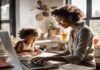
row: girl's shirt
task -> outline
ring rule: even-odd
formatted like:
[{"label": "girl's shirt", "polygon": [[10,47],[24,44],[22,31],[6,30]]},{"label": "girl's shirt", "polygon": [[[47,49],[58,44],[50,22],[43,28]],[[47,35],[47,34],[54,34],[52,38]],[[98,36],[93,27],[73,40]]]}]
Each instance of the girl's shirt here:
[{"label": "girl's shirt", "polygon": [[35,43],[28,45],[24,42],[22,41],[20,41],[16,44],[15,49],[18,54],[23,53],[30,53],[31,55],[34,54],[35,55],[40,53],[39,49],[36,48],[34,44]]}]

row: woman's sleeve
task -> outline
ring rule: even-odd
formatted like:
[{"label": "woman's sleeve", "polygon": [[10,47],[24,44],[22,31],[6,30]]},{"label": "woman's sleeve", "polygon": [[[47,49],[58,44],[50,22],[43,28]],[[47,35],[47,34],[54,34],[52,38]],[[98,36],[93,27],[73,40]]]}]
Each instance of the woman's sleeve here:
[{"label": "woman's sleeve", "polygon": [[79,63],[84,57],[87,51],[88,46],[87,48],[90,37],[90,34],[88,29],[82,29],[80,32],[79,36],[78,37],[78,44],[74,55],[62,56],[62,57],[66,59],[66,61],[73,63]]}]

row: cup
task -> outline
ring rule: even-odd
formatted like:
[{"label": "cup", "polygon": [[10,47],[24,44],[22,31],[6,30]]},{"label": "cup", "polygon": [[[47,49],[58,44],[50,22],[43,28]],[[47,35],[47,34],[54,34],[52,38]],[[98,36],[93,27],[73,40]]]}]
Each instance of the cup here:
[{"label": "cup", "polygon": [[66,41],[67,39],[67,35],[68,34],[64,33],[62,35],[61,33],[62,40]]}]

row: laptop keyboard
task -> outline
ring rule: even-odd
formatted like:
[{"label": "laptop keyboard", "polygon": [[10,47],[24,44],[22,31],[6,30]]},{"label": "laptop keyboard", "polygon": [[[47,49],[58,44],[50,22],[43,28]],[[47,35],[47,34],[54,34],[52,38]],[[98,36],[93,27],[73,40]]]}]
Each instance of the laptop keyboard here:
[{"label": "laptop keyboard", "polygon": [[42,66],[34,66],[34,65],[29,63],[25,61],[21,61],[22,65],[23,64],[28,68],[32,70],[40,70],[49,69],[53,69],[58,68],[58,65],[48,63]]}]

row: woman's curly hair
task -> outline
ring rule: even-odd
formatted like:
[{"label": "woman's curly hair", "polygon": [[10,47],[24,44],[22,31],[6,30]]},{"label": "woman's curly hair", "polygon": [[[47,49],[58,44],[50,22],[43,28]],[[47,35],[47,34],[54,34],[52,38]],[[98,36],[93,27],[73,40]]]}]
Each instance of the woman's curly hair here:
[{"label": "woman's curly hair", "polygon": [[63,7],[62,8],[56,9],[50,13],[55,16],[61,16],[65,18],[71,17],[72,19],[72,21],[76,22],[80,20],[80,19],[84,19],[85,18],[83,13],[78,7],[71,5],[67,5]]},{"label": "woman's curly hair", "polygon": [[38,33],[36,29],[32,29],[32,28],[27,29],[23,28],[23,29],[19,31],[19,37],[22,39],[24,39],[31,35],[35,37],[39,36],[38,35]]}]

